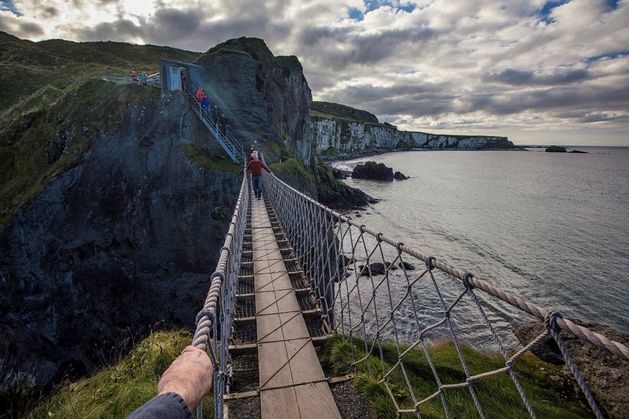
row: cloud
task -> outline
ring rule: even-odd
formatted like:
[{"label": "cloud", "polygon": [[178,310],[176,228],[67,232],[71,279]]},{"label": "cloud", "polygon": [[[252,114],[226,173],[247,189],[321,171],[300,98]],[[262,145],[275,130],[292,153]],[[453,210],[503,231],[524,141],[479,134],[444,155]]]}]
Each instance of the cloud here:
[{"label": "cloud", "polygon": [[589,79],[591,75],[586,69],[580,69],[564,71],[559,71],[552,74],[537,74],[532,71],[512,69],[507,69],[496,73],[492,73],[484,77],[482,81],[498,82],[513,85],[561,85]]},{"label": "cloud", "polygon": [[316,99],[334,101],[368,110],[407,129],[425,130],[434,128],[459,131],[483,129],[495,134],[516,129],[578,130],[594,127],[602,133],[629,129],[629,58],[626,42],[629,37],[629,1],[583,0],[560,1],[524,0],[409,1],[317,0],[270,0],[262,2],[249,0],[155,0],[149,3],[130,0],[5,0],[0,7],[0,29],[33,40],[60,38],[76,40],[115,40],[168,45],[198,51],[205,51],[218,43],[238,36],[262,37],[275,53],[298,55]]}]

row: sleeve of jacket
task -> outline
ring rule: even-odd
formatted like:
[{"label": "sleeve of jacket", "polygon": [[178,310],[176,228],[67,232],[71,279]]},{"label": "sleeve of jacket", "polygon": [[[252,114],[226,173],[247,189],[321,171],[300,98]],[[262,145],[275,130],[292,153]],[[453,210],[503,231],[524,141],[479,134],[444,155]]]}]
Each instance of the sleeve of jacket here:
[{"label": "sleeve of jacket", "polygon": [[176,393],[166,393],[157,396],[148,401],[133,412],[126,419],[193,419],[193,416],[185,401]]}]

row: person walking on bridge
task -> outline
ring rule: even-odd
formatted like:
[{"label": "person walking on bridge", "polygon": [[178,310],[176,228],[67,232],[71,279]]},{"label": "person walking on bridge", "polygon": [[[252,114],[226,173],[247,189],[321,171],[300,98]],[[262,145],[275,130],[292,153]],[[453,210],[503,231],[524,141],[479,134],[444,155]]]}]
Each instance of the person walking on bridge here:
[{"label": "person walking on bridge", "polygon": [[272,173],[265,163],[259,160],[257,151],[253,151],[251,155],[252,159],[248,163],[245,169],[245,176],[247,172],[251,172],[252,176],[253,186],[254,192],[257,199],[261,199],[262,179],[262,169],[266,170],[268,173]]}]

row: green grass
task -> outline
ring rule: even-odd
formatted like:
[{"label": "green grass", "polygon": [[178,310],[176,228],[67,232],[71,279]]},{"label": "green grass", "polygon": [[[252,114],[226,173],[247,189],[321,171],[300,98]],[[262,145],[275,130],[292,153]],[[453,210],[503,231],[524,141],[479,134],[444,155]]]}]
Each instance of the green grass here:
[{"label": "green grass", "polygon": [[[143,46],[116,42],[88,42],[80,43],[62,40],[50,40],[38,42],[23,40],[0,31],[0,226],[7,224],[19,210],[45,189],[53,179],[76,164],[98,133],[111,134],[119,127],[130,105],[148,98],[159,98],[159,89],[135,86],[116,86],[101,80],[104,75],[129,74],[131,70],[150,73],[158,71],[162,57],[185,61],[195,61],[201,54],[172,48],[147,45]],[[61,157],[53,161],[47,157],[50,145],[60,131],[72,135],[72,141]]]},{"label": "green grass", "polygon": [[193,144],[182,144],[182,150],[186,157],[196,165],[200,167],[238,173],[243,173],[243,167],[234,163],[229,158],[221,158],[213,157],[205,150]]},{"label": "green grass", "polygon": [[[358,375],[353,384],[369,401],[371,408],[382,418],[396,418],[396,409],[381,379],[382,373],[379,356],[372,355],[357,365],[356,370],[351,367],[352,360],[364,357],[364,346],[359,340],[349,342],[342,338],[337,337],[327,342],[321,354],[324,365],[338,375],[354,372]],[[554,377],[559,376],[560,367],[545,363],[532,355],[527,354],[515,363],[515,370],[528,398],[539,417],[556,418],[578,418],[591,417],[591,412],[577,401],[562,398],[561,384]],[[485,378],[473,385],[488,418],[525,418],[529,417],[510,377],[505,374]],[[423,352],[419,349],[410,351],[404,358],[404,363],[410,383],[416,396],[421,400],[438,390],[434,377]],[[428,350],[443,384],[464,382],[465,376],[452,343],[439,343]],[[446,390],[446,401],[451,417],[478,417],[473,401],[467,388]],[[468,346],[462,346],[464,358],[472,375],[504,367],[503,356],[483,354]],[[413,403],[400,367],[398,365],[386,380],[401,408],[412,409]],[[421,415],[425,418],[445,418],[439,397],[421,406]],[[397,363],[397,351],[393,344],[384,344],[383,349],[386,371]],[[377,346],[375,352],[379,354]]]},{"label": "green grass", "polygon": [[[191,334],[186,331],[154,333],[136,346],[129,354],[116,364],[79,381],[63,386],[53,395],[42,401],[26,417],[35,419],[55,417],[116,418],[125,416],[156,394],[156,386],[162,373],[191,340]],[[379,356],[372,355],[353,368],[352,361],[365,356],[363,341],[356,340],[349,342],[340,336],[328,340],[319,353],[323,366],[334,375],[356,374],[353,384],[365,397],[379,418],[396,418],[396,409],[381,379],[382,369]],[[516,362],[515,370],[539,418],[586,418],[592,416],[589,410],[578,401],[563,399],[561,385],[558,379],[561,367],[545,363],[532,355],[527,354]],[[525,418],[529,417],[511,380],[505,373],[473,383],[487,418]],[[404,363],[410,383],[417,397],[424,398],[438,390],[431,370],[422,350],[412,350],[405,356]],[[465,380],[453,343],[439,343],[429,349],[430,355],[442,383],[458,383]],[[468,389],[446,389],[446,400],[451,417],[461,418],[478,417]],[[462,352],[472,375],[499,368],[505,364],[501,356],[481,353],[468,346],[462,346]],[[412,401],[399,366],[387,377],[387,383],[402,408],[412,408]],[[425,418],[444,418],[441,401],[437,398],[421,406],[421,415]],[[382,348],[386,371],[392,368],[398,359],[394,344],[385,344]],[[213,417],[211,395],[204,400],[204,417]]]},{"label": "green grass", "polygon": [[63,91],[68,91],[89,80],[100,79],[105,75],[114,74],[129,74],[131,70],[150,73],[159,71],[160,59],[167,58],[191,62],[196,60],[201,54],[172,48],[147,45],[143,46],[117,42],[84,42],[80,43],[56,39],[37,42],[26,41],[0,31],[0,115],[14,114],[12,107],[19,104],[24,100],[47,85]]},{"label": "green grass", "polygon": [[368,124],[372,124],[373,126],[373,123],[366,122],[364,121],[360,121],[356,119],[344,116],[335,115],[327,113],[321,111],[311,110],[310,113],[311,118],[320,119],[342,120],[344,121],[362,123]]},{"label": "green grass", "polygon": [[[154,333],[139,344],[116,365],[106,368],[89,377],[62,387],[57,393],[39,404],[27,417],[34,418],[118,418],[124,417],[148,400],[156,395],[156,387],[162,373],[179,354],[183,348],[191,343],[192,335],[186,331]],[[213,417],[212,397],[205,397],[203,404],[204,417]]]},{"label": "green grass", "polygon": [[277,176],[281,178],[286,177],[292,176],[296,176],[307,181],[314,181],[314,176],[312,172],[297,158],[292,157],[280,162],[271,164],[270,167]]}]

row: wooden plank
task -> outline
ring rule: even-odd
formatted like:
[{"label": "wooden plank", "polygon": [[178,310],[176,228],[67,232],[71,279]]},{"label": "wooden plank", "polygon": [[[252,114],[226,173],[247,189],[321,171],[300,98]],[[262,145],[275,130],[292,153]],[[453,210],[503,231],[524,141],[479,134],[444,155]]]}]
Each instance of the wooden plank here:
[{"label": "wooden plank", "polygon": [[285,342],[274,342],[270,343],[258,343],[258,362],[259,370],[260,390],[277,387],[282,387],[292,383],[292,379],[287,355]]},{"label": "wooden plank", "polygon": [[285,342],[288,355],[290,359],[290,369],[292,376],[293,384],[301,384],[326,379],[320,364],[314,347],[309,339],[302,339],[300,340],[293,340]]},{"label": "wooden plank", "polygon": [[291,313],[283,313],[279,314],[282,325],[283,335],[286,340],[293,339],[299,339],[310,338],[309,333],[302,316],[296,312]]},{"label": "wooden plank", "polygon": [[305,419],[341,419],[340,413],[333,397],[331,391],[327,382],[318,382],[294,387],[299,406],[300,418]]},{"label": "wooden plank", "polygon": [[252,353],[256,352],[258,348],[256,343],[252,344],[245,344],[233,345],[229,345],[229,351],[235,354],[239,354]]},{"label": "wooden plank", "polygon": [[225,401],[242,399],[245,398],[257,397],[260,393],[256,390],[252,390],[252,391],[241,392],[237,393],[229,393],[224,395],[224,399]]},{"label": "wooden plank", "polygon": [[[262,418],[340,418],[337,407],[333,398],[310,337],[286,268],[286,264],[274,233],[278,228],[271,228],[268,213],[262,202],[255,200],[252,206],[252,244],[256,315],[258,362],[260,385],[260,397]],[[321,314],[315,311],[306,314]]]},{"label": "wooden plank", "polygon": [[301,417],[296,394],[293,387],[285,388],[263,391],[260,392],[261,414],[262,418],[288,418],[292,419]]},{"label": "wooden plank", "polygon": [[281,320],[279,314],[270,315],[257,316],[256,329],[257,327],[257,343],[265,343],[275,341],[283,341],[284,338],[281,327]]}]

